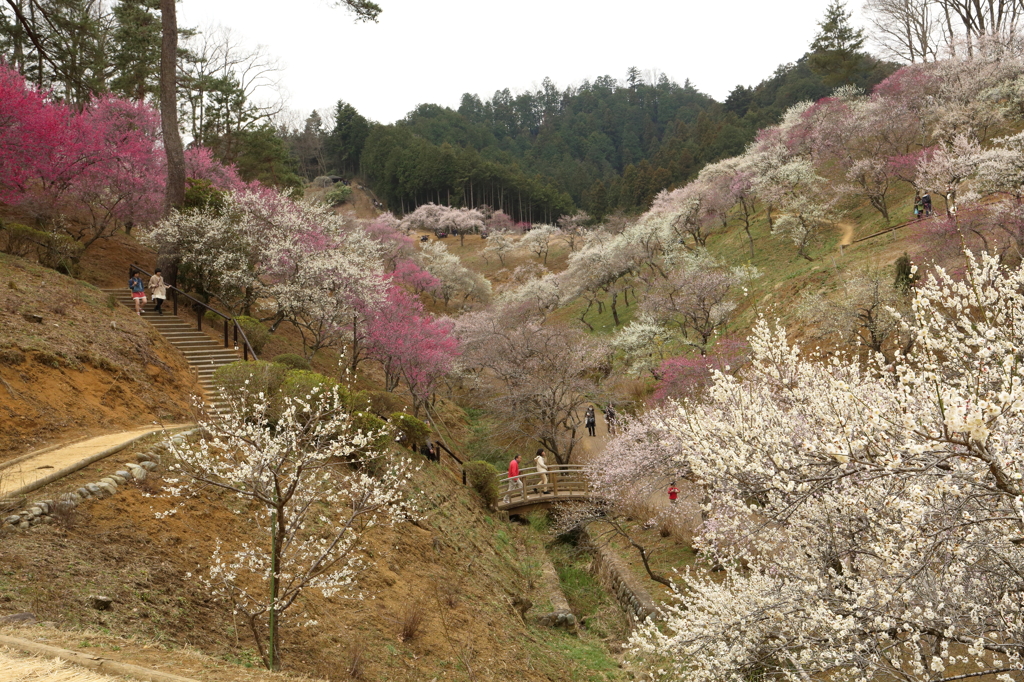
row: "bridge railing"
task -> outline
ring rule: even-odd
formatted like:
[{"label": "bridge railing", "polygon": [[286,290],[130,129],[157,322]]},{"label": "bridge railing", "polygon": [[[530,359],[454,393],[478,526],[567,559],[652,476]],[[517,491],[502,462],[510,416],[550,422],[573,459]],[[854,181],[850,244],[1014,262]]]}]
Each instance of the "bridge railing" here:
[{"label": "bridge railing", "polygon": [[[522,467],[517,477],[505,476],[499,480],[500,494],[504,505],[512,505],[545,499],[548,495],[550,500],[560,497],[585,497],[590,495],[591,491],[586,465],[550,465],[545,472],[538,471],[536,467]],[[503,501],[507,498],[508,502]]]}]

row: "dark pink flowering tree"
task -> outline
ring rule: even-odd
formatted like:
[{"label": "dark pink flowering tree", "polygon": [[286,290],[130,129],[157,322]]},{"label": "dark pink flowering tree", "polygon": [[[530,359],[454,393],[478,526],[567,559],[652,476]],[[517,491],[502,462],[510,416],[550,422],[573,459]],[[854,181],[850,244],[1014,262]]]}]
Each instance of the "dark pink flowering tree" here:
[{"label": "dark pink flowering tree", "polygon": [[367,319],[366,346],[370,357],[380,362],[385,372],[385,389],[393,392],[404,381],[413,403],[414,412],[418,414],[435,392],[438,382],[450,371],[459,352],[458,340],[452,335],[452,325],[450,321],[438,319],[425,312],[420,301],[398,286],[392,286],[375,314]]},{"label": "dark pink flowering tree", "polygon": [[714,371],[732,373],[746,362],[748,345],[743,340],[724,338],[718,341],[706,356],[680,356],[667,359],[658,367],[658,374],[661,379],[654,394],[655,400],[661,401],[671,398],[687,398],[699,395],[710,382]]},{"label": "dark pink flowering tree", "polygon": [[186,177],[191,180],[201,180],[209,182],[211,186],[221,191],[241,191],[249,187],[239,176],[234,166],[222,164],[214,158],[211,150],[205,147],[192,147],[185,151],[185,161]]},{"label": "dark pink flowering tree", "polygon": [[32,160],[46,153],[46,149],[57,145],[63,131],[63,111],[47,103],[43,94],[27,85],[24,79],[16,70],[0,65],[0,200],[9,203],[17,201],[30,178]]},{"label": "dark pink flowering tree", "polygon": [[63,230],[85,247],[112,234],[117,227],[138,222],[151,222],[159,217],[164,183],[158,131],[159,117],[149,106],[109,96],[96,99],[78,113],[30,88],[17,73],[6,67],[0,67],[0,198],[32,215],[39,226]]}]

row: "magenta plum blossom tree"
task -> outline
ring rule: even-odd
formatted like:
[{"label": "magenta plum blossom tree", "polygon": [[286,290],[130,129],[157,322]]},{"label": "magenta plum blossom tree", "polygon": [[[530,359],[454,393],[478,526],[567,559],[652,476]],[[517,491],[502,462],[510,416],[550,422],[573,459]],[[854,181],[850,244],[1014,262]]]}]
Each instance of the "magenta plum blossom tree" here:
[{"label": "magenta plum blossom tree", "polygon": [[369,356],[381,363],[385,373],[385,390],[394,391],[403,380],[413,402],[414,411],[417,416],[435,392],[439,381],[451,370],[459,352],[457,339],[452,335],[452,321],[436,319],[424,311],[420,301],[398,287],[390,287],[384,301],[368,319],[366,340]]},{"label": "magenta plum blossom tree", "polygon": [[661,363],[655,372],[660,381],[652,397],[657,401],[692,398],[699,395],[711,384],[715,372],[734,373],[746,363],[748,347],[745,341],[727,337],[719,339],[706,355],[688,355],[668,358]]},{"label": "magenta plum blossom tree", "polygon": [[0,199],[7,203],[17,202],[30,180],[34,160],[47,155],[47,150],[60,144],[63,132],[66,110],[48,103],[42,93],[28,86],[23,77],[14,69],[0,65]]},{"label": "magenta plum blossom tree", "polygon": [[[286,398],[280,415],[265,397],[242,392],[226,413],[202,422],[201,436],[195,441],[171,442],[175,479],[167,480],[174,495],[208,495],[215,489],[242,500],[240,522],[252,523],[265,536],[265,543],[219,543],[202,580],[215,598],[225,600],[246,620],[264,664],[272,670],[281,667],[281,627],[308,590],[315,590],[327,597],[358,594],[357,580],[367,561],[361,542],[370,528],[401,523],[415,514],[416,503],[408,488],[414,468],[409,460],[373,448],[379,434],[362,432],[354,426],[337,392],[314,392],[302,399]],[[314,624],[297,618],[296,625]],[[373,462],[373,475],[364,466]]]},{"label": "magenta plum blossom tree", "polygon": [[99,239],[109,238],[117,228],[137,222],[149,222],[159,217],[163,197],[162,162],[157,134],[158,116],[150,107],[109,96],[98,98],[77,112],[32,90],[15,71],[0,65],[0,161],[0,198],[32,216],[40,227],[63,230],[86,248]]},{"label": "magenta plum blossom tree", "polygon": [[233,166],[222,164],[214,158],[211,150],[205,147],[193,146],[184,152],[186,178],[192,180],[200,180],[209,182],[211,187],[224,192],[241,191],[249,186],[242,180]]}]

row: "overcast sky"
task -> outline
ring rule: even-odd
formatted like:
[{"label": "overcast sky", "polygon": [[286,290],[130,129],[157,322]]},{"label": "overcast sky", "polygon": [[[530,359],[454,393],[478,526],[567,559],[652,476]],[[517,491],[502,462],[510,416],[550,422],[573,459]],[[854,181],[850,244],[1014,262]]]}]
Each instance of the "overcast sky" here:
[{"label": "overcast sky", "polygon": [[[603,0],[377,0],[384,9],[377,24],[353,22],[353,15],[322,0],[291,0],[287,3],[264,0],[183,0],[179,5],[179,26],[201,27],[222,24],[252,45],[262,44],[286,66],[282,78],[291,108],[307,113],[345,99],[367,117],[387,124],[402,117],[420,103],[434,103],[457,108],[462,94],[469,91],[487,99],[506,86],[514,91],[534,88],[547,76],[561,89],[605,74],[622,80],[629,66],[662,72],[680,84],[688,77],[696,87],[720,100],[737,84],[753,85],[770,75],[779,64],[793,61],[806,52],[829,0],[789,0],[783,3],[760,0],[641,0],[630,2]],[[860,1],[848,3],[858,24]]]}]

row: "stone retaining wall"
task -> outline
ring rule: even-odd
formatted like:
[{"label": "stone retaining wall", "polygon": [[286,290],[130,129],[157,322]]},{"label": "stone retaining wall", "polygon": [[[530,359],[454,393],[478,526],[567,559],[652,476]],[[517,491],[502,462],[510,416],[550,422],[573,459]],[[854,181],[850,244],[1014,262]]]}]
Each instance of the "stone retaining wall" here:
[{"label": "stone retaining wall", "polygon": [[[69,513],[88,499],[104,499],[116,494],[121,487],[131,482],[141,482],[159,467],[162,456],[169,451],[166,442],[155,445],[135,455],[136,462],[126,462],[114,473],[97,481],[80,487],[73,492],[63,494],[55,499],[51,498],[33,502],[17,514],[9,515],[0,522],[0,526],[25,530],[39,524],[52,522],[55,516]],[[179,443],[198,430],[178,434],[168,440]]]},{"label": "stone retaining wall", "polygon": [[583,539],[594,557],[589,571],[597,576],[601,583],[614,597],[626,614],[632,629],[650,619],[660,619],[660,613],[651,596],[622,560],[611,550],[599,542],[595,541],[587,528],[583,533]]}]

